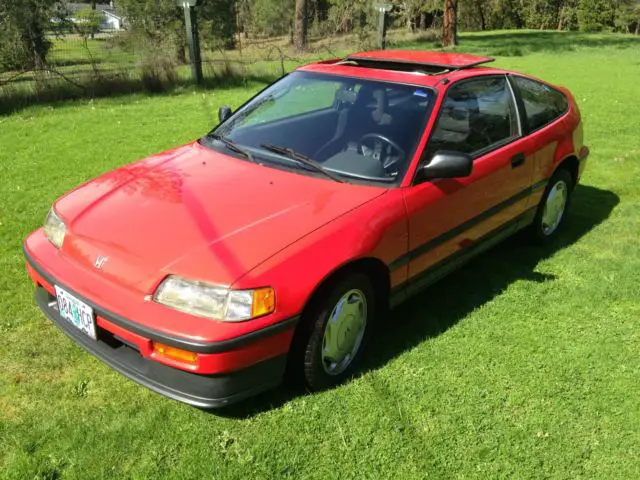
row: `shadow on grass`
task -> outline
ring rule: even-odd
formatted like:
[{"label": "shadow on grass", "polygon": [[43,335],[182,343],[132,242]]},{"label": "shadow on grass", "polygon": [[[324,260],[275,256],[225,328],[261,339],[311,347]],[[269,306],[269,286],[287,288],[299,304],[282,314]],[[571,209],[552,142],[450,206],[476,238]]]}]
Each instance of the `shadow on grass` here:
[{"label": "shadow on grass", "polygon": [[[422,343],[443,333],[462,320],[471,312],[501,294],[515,281],[547,282],[555,280],[555,276],[535,271],[539,262],[572,245],[589,232],[606,220],[619,202],[619,197],[612,192],[589,186],[578,185],[574,194],[571,212],[563,229],[555,240],[546,246],[529,246],[519,234],[506,241],[500,246],[482,254],[455,272],[391,311],[378,328],[361,371],[362,373],[380,368],[396,357]],[[308,393],[284,383],[281,387],[235,405],[210,412],[216,415],[235,418],[246,418],[281,406],[289,400]]]},{"label": "shadow on grass", "polygon": [[[111,97],[125,97],[129,95],[142,93],[150,95],[171,95],[182,91],[186,88],[198,88],[206,90],[217,88],[225,88],[240,87],[255,84],[261,84],[265,85],[274,81],[280,76],[276,74],[253,74],[249,72],[245,75],[235,74],[219,74],[215,73],[205,78],[200,86],[196,87],[190,79],[180,78],[168,84],[162,81],[149,81],[124,74],[114,74],[109,77],[96,77],[82,82],[79,86],[63,80],[57,81],[51,87],[45,86],[40,88],[29,85],[26,88],[7,86],[0,90],[0,115],[11,115],[33,106],[60,106],[71,101],[83,99],[93,99]],[[29,79],[33,84],[33,76]]]},{"label": "shadow on grass", "polygon": [[99,58],[57,58],[51,63],[54,68],[68,67],[81,66],[87,66],[91,67],[94,66],[98,66],[104,62],[104,59],[97,57]]}]

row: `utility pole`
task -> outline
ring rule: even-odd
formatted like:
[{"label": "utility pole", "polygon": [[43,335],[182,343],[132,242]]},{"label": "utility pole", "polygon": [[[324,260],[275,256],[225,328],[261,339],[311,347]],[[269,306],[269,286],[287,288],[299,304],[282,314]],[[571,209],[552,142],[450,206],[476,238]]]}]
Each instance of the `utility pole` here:
[{"label": "utility pole", "polygon": [[393,8],[393,4],[384,4],[378,3],[373,6],[379,13],[378,38],[378,45],[380,49],[384,50],[386,47],[386,39],[387,27],[388,23],[387,20],[388,14]]},{"label": "utility pole", "polygon": [[201,0],[177,0],[177,4],[184,9],[187,39],[188,43],[192,70],[192,76],[196,84],[200,85],[203,80],[202,64],[197,19],[196,7],[200,5]]}]

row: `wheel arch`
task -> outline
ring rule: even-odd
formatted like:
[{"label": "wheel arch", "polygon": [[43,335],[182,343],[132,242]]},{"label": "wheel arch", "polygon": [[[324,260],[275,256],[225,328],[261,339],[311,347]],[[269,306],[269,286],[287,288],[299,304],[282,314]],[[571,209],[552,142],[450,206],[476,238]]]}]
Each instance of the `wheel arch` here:
[{"label": "wheel arch", "polygon": [[567,156],[558,163],[555,170],[564,169],[568,171],[571,174],[573,182],[573,188],[575,188],[578,183],[579,173],[579,165],[580,163],[577,157],[573,154]]},{"label": "wheel arch", "polygon": [[388,306],[388,302],[390,291],[391,274],[387,265],[379,259],[374,257],[363,257],[348,262],[339,266],[323,278],[317,285],[307,299],[302,312],[302,316],[304,316],[305,311],[334,283],[345,276],[354,273],[364,273],[371,281],[376,297],[376,302],[379,308]]},{"label": "wheel arch", "polygon": [[296,378],[298,368],[294,360],[301,355],[306,339],[311,333],[313,327],[312,322],[307,321],[308,317],[307,312],[315,306],[317,301],[325,294],[333,284],[348,275],[354,273],[363,273],[371,279],[376,297],[376,304],[383,312],[389,305],[390,285],[391,277],[389,269],[383,261],[374,257],[364,257],[349,261],[341,265],[332,271],[321,280],[307,298],[301,313],[301,320],[296,327],[288,357],[287,367],[288,377]]}]

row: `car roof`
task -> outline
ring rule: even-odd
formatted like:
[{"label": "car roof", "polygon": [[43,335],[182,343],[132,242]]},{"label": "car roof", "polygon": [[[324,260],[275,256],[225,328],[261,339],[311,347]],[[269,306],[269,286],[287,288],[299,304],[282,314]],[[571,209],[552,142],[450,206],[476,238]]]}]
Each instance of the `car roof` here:
[{"label": "car roof", "polygon": [[362,78],[374,80],[413,84],[434,87],[445,78],[451,81],[478,75],[508,73],[503,70],[479,66],[494,61],[493,58],[466,54],[456,53],[409,50],[384,50],[353,53],[345,58],[321,61],[301,67],[297,70]]},{"label": "car roof", "polygon": [[348,56],[346,60],[359,60],[359,59],[384,63],[400,63],[441,67],[455,69],[467,68],[494,61],[493,57],[486,57],[460,53],[440,52],[413,50],[378,50],[355,53]]}]

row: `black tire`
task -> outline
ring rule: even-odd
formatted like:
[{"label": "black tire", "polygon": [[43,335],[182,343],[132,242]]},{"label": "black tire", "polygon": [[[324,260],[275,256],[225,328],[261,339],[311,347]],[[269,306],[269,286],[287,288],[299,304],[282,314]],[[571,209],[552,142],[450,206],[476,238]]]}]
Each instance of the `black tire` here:
[{"label": "black tire", "polygon": [[[541,244],[545,244],[554,239],[566,221],[568,214],[572,195],[574,188],[574,181],[572,176],[568,170],[561,168],[554,173],[549,182],[538,206],[534,220],[527,232],[529,237],[534,243]],[[545,223],[544,218],[545,208],[548,199],[551,193],[562,181],[567,191],[567,197],[563,212],[558,224],[552,230]]]},{"label": "black tire", "polygon": [[[322,288],[304,311],[301,321],[295,336],[289,360],[289,371],[297,381],[302,381],[309,390],[316,391],[327,389],[339,384],[350,378],[356,373],[364,352],[366,351],[376,318],[377,308],[374,289],[371,282],[367,276],[361,273],[351,273],[336,279]],[[331,374],[326,371],[323,359],[323,347],[325,330],[330,317],[341,298],[352,291],[360,292],[366,301],[366,324],[359,346],[344,370]]]}]

